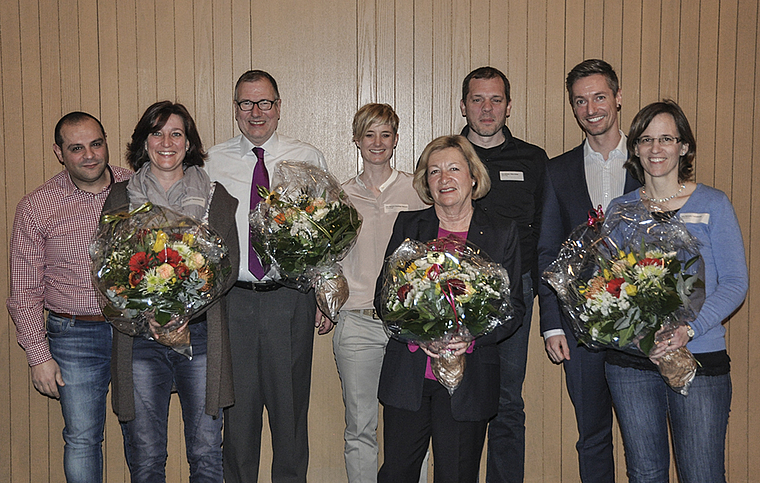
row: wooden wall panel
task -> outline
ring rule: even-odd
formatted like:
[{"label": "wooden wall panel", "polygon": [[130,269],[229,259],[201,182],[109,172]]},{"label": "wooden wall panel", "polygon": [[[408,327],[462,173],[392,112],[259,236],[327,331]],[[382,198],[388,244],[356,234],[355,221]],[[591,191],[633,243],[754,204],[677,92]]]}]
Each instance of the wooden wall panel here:
[{"label": "wooden wall panel", "polygon": [[[9,240],[17,200],[61,169],[51,150],[54,124],[65,111],[84,110],[99,116],[107,130],[112,164],[124,165],[124,148],[140,115],[149,104],[165,98],[184,103],[194,116],[207,148],[237,134],[232,101],[234,82],[243,71],[257,67],[271,72],[278,81],[283,102],[280,130],[318,146],[325,154],[332,172],[342,181],[356,174],[361,164],[351,140],[351,120],[357,108],[368,102],[389,102],[402,118],[395,166],[411,172],[424,146],[435,136],[460,131],[465,122],[458,111],[462,77],[476,66],[492,65],[505,71],[512,84],[513,109],[508,124],[515,135],[544,147],[551,157],[575,146],[583,139],[563,91],[566,72],[583,58],[603,57],[617,69],[623,90],[621,125],[624,132],[640,106],[668,96],[682,104],[698,139],[697,180],[724,189],[733,202],[744,233],[751,279],[749,298],[727,324],[734,393],[727,443],[727,472],[731,482],[750,482],[760,470],[759,357],[752,347],[760,333],[753,322],[760,258],[751,248],[760,237],[760,202],[754,194],[753,166],[760,157],[760,49],[759,8],[757,0],[625,0],[616,3],[599,0],[339,0],[334,2],[239,0],[157,2],[153,0],[0,0],[0,185],[5,187],[0,209],[0,235]],[[42,397],[32,388],[23,351],[16,344],[13,322],[5,312],[0,317],[0,439],[0,481],[26,482],[63,481],[61,422],[59,403]],[[578,482],[575,420],[560,368],[547,362],[535,312],[525,387],[527,438],[526,482]],[[310,419],[311,449],[310,481],[345,481],[342,452],[343,410],[329,335],[316,339]],[[118,423],[109,409],[104,450],[106,482],[128,482]],[[174,397],[170,418],[168,481],[187,481],[179,400]],[[8,245],[0,243],[1,299],[8,296]],[[618,480],[625,481],[622,445],[616,428],[615,435]],[[262,481],[268,480],[271,449],[266,442],[262,457]]]}]

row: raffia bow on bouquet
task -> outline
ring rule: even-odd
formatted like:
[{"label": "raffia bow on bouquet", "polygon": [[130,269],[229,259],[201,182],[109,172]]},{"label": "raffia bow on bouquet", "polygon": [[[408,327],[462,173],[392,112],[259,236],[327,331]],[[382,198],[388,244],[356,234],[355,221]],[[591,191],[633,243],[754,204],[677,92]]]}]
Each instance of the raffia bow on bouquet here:
[{"label": "raffia bow on bouquet", "polygon": [[348,284],[337,262],[343,259],[355,243],[362,221],[361,216],[351,203],[335,178],[327,172],[309,163],[292,161],[283,161],[278,164],[272,191],[259,186],[258,190],[262,200],[250,214],[251,236],[254,248],[263,262],[274,266],[280,278],[278,282],[305,292],[314,287],[318,308],[332,320],[336,320],[339,310],[348,298],[349,293]]},{"label": "raffia bow on bouquet", "polygon": [[205,224],[165,208],[147,203],[131,211],[124,210],[104,215],[90,248],[92,278],[95,286],[104,297],[103,313],[116,329],[131,336],[140,336],[158,341],[191,359],[190,330],[181,330],[190,319],[223,294],[232,272],[227,248],[221,237]]},{"label": "raffia bow on bouquet", "polygon": [[458,356],[444,348],[451,342],[464,341],[468,342],[488,333],[511,318],[513,313],[509,297],[509,277],[506,269],[488,259],[477,247],[457,237],[449,236],[424,243],[407,239],[385,261],[385,274],[381,295],[381,317],[389,334],[400,341],[418,344],[442,357],[431,359],[431,367],[438,381],[452,394],[462,380],[465,367],[465,355]]},{"label": "raffia bow on bouquet", "polygon": [[[698,273],[702,266],[697,241],[677,218],[655,218],[640,201],[618,204],[605,220],[600,211],[590,216],[589,222],[576,228],[562,246],[557,259],[543,272],[543,277],[554,289],[579,341],[592,348],[611,348],[646,357],[657,342],[669,339],[675,329],[694,320],[704,298],[704,284]],[[670,387],[685,396],[696,373],[697,362],[685,346],[667,354],[658,361],[658,370]]]}]

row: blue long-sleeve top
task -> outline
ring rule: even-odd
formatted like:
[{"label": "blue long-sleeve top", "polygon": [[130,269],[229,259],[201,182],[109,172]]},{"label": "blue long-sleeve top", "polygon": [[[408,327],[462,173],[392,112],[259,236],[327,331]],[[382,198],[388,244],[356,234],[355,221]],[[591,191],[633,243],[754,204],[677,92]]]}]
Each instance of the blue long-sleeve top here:
[{"label": "blue long-sleeve top", "polygon": [[[693,354],[726,350],[725,328],[722,324],[739,306],[744,300],[748,287],[748,273],[742,236],[739,224],[733,206],[723,191],[698,183],[695,190],[684,205],[678,212],[678,216],[690,232],[699,242],[699,250],[704,262],[705,290],[706,298],[696,319],[690,323],[695,332],[694,339],[686,345]],[[615,199],[611,202],[608,212],[612,214],[617,204],[640,200],[639,190],[635,190]]]}]

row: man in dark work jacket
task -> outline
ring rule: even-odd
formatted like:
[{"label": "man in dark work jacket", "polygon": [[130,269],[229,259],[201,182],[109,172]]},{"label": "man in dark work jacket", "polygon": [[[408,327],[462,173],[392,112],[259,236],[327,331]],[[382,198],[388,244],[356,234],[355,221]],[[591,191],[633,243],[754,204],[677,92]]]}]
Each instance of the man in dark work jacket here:
[{"label": "man in dark work jacket", "polygon": [[539,235],[545,167],[548,158],[544,150],[514,137],[505,125],[511,110],[510,83],[502,72],[492,67],[482,67],[473,71],[464,79],[460,104],[462,114],[468,121],[461,134],[468,138],[488,170],[492,185],[490,192],[475,203],[495,220],[513,220],[517,225],[520,241],[523,295],[526,310],[522,324],[515,334],[499,344],[501,371],[499,412],[489,425],[487,482],[523,482],[525,447],[525,418],[522,391],[527,358],[527,348],[537,271],[536,247]]}]

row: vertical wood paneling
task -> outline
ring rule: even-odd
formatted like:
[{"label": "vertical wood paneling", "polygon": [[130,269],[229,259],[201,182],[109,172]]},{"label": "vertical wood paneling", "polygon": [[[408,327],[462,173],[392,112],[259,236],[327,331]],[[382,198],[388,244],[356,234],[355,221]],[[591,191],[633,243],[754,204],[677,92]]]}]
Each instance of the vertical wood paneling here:
[{"label": "vertical wood paneling", "polygon": [[[11,368],[11,358],[18,360],[17,354],[11,354],[11,349],[14,345],[13,323],[2,323],[4,317],[0,316],[0,389],[0,437],[4,441],[11,443],[11,393],[12,383],[10,374]],[[0,199],[0,240],[8,240],[13,216],[7,197],[7,191]],[[11,444],[5,444],[0,447],[0,476],[9,476],[11,465]],[[0,146],[5,146],[5,129],[3,88],[4,82],[2,71],[0,71]],[[0,272],[5,276],[5,280],[9,280],[8,259],[9,253],[7,243],[0,243]],[[0,186],[6,186],[6,158],[4,149],[0,149]],[[4,30],[2,20],[0,20],[0,69],[4,66],[3,61]],[[8,283],[0,283],[0,296],[4,301],[8,296],[9,290]]]},{"label": "vertical wood paneling", "polygon": [[[2,97],[4,142],[2,146],[4,162],[6,186],[6,237],[10,234],[16,202],[26,190],[26,164],[12,162],[23,150],[23,126],[17,121],[23,117],[22,100],[22,85],[20,39],[19,25],[20,21],[19,6],[15,2],[3,7],[0,17],[0,32],[2,43],[0,47],[1,75],[3,88]],[[30,448],[29,377],[24,355],[16,352],[9,365],[10,394],[10,409],[3,412],[10,421],[10,432],[8,436],[10,455],[8,477],[12,470],[18,481],[30,481]],[[9,326],[9,346],[15,347],[15,338],[13,326]],[[46,410],[39,418],[46,420]],[[44,458],[37,461],[43,464],[48,463]],[[30,166],[28,171],[33,172],[35,167]],[[5,319],[10,322],[6,314]]]},{"label": "vertical wood paneling", "polygon": [[356,67],[357,73],[358,103],[357,108],[369,103],[376,102],[377,96],[376,91],[377,85],[375,64],[376,66],[376,0],[358,0],[356,24],[357,30],[357,60]]},{"label": "vertical wood paneling", "polygon": [[420,153],[415,150],[415,114],[416,110],[415,89],[416,78],[415,71],[416,64],[415,53],[415,3],[403,0],[397,0],[395,6],[396,11],[395,22],[395,33],[396,85],[393,107],[400,119],[399,133],[400,139],[392,161],[397,169],[412,172],[416,164],[417,157]]},{"label": "vertical wood paneling", "polygon": [[638,112],[640,104],[640,93],[641,63],[650,61],[648,57],[643,57],[640,47],[642,32],[641,18],[642,10],[642,0],[625,0],[623,11],[624,15],[623,32],[622,58],[620,67],[617,71],[622,91],[622,107],[620,113],[620,127],[626,134],[634,116]]},{"label": "vertical wood paneling", "polygon": [[[137,105],[139,116],[150,105],[157,100],[157,75],[159,59],[158,54],[162,49],[162,45],[158,42],[157,31],[161,26],[157,15],[156,6],[153,0],[136,0],[135,11],[136,17],[135,22],[138,27],[135,33],[136,37],[137,79]],[[173,51],[164,51],[161,60],[172,64]]]},{"label": "vertical wood paneling", "polygon": [[[152,17],[146,20],[155,24],[155,62],[156,66],[155,73],[156,77],[155,82],[156,93],[153,101],[164,100],[176,101],[176,67],[177,63],[175,41],[175,33],[173,28],[167,28],[175,17],[176,11],[174,3],[157,1],[154,6]],[[222,35],[229,32],[228,28],[214,29]],[[145,108],[150,104],[151,99],[145,99]],[[230,14],[224,16],[229,22]],[[225,3],[220,1],[220,6]]]},{"label": "vertical wood paneling", "polygon": [[[494,29],[499,29],[503,22],[503,18],[494,16],[491,12],[492,1],[488,0],[471,0],[468,2],[464,2],[463,9],[468,7],[464,20],[469,21],[470,51],[469,65],[462,65],[461,70],[465,72],[459,79],[459,83],[455,87],[461,86],[461,79],[472,70],[481,66],[485,66],[491,64],[489,47]],[[461,88],[456,88],[456,94],[457,106],[461,96]]]},{"label": "vertical wood paneling", "polygon": [[452,130],[450,114],[451,110],[450,93],[452,82],[452,73],[451,69],[454,37],[452,13],[454,0],[435,0],[433,4],[432,69],[432,117],[433,136],[427,140],[425,144],[435,137],[450,134]]},{"label": "vertical wood paneling", "polygon": [[[695,134],[697,141],[701,139],[714,140],[716,135],[716,123],[715,125],[717,89],[717,68],[718,57],[715,48],[718,42],[718,3],[705,0],[700,3],[699,50],[699,67],[697,91],[697,108],[696,130]],[[699,158],[695,165],[696,177],[702,182],[709,185],[714,186],[715,143],[710,142],[701,144]]]},{"label": "vertical wood paneling", "polygon": [[[115,3],[109,2],[101,2],[98,6],[98,26],[99,64],[97,72],[100,82],[100,98],[101,112],[92,114],[98,115],[106,131],[109,148],[110,162],[116,165],[126,166],[122,154],[122,138],[119,122],[120,118],[119,113],[120,109],[118,55],[117,8]],[[42,134],[46,140],[46,145],[50,144],[51,134],[57,121],[51,118]],[[50,75],[50,81],[58,81],[60,77]],[[51,61],[57,60],[57,56],[52,56]],[[53,2],[56,0],[43,0],[49,2]]]},{"label": "vertical wood paneling", "polygon": [[[558,50],[564,54],[564,59],[563,78],[572,67],[586,58],[583,49],[584,38],[587,34],[583,28],[585,12],[583,0],[566,0],[565,5],[564,28],[564,37],[561,38],[562,42],[562,48],[560,48],[558,43],[554,44]],[[576,146],[582,138],[572,113],[572,109],[568,107],[564,112],[565,117],[564,128],[564,143],[563,152],[572,147]],[[554,153],[555,156],[562,153]],[[561,39],[555,39],[556,42]]]},{"label": "vertical wood paneling", "polygon": [[509,2],[509,9],[507,21],[508,45],[507,51],[508,55],[507,62],[502,69],[510,81],[511,86],[512,108],[511,115],[508,124],[510,130],[516,137],[530,141],[526,135],[527,101],[527,67],[528,51],[527,40],[528,36],[527,21],[527,9],[528,2],[514,0]]},{"label": "vertical wood paneling", "polygon": [[613,2],[605,2],[602,0],[585,0],[583,29],[584,35],[583,40],[584,58],[601,58],[603,50],[604,35],[608,30],[605,28],[597,28],[604,24],[604,20],[605,8],[607,4]]},{"label": "vertical wood paneling", "polygon": [[414,31],[414,83],[413,87],[414,93],[414,150],[415,156],[419,156],[428,142],[433,139],[433,104],[432,100],[433,74],[433,23],[433,0],[415,0]]},{"label": "vertical wood paneling", "polygon": [[[732,406],[727,443],[727,462],[730,478],[736,469],[736,479],[749,476],[744,470],[750,465],[749,454],[742,450],[754,444],[748,431],[752,408],[746,403],[752,400],[750,370],[753,345],[751,338],[750,322],[753,318],[750,312],[751,298],[732,318],[729,324],[728,350],[732,357],[732,369],[733,401],[738,402]],[[753,177],[752,160],[753,144],[749,138],[753,121],[753,103],[735,99],[733,105],[733,130],[732,135],[733,157],[725,163],[732,176],[732,190],[731,197],[741,225],[751,227]],[[738,2],[737,8],[735,41],[733,55],[736,60],[734,92],[754,92],[754,78],[757,74],[757,65],[754,61],[757,49],[757,42],[758,2]],[[749,233],[745,231],[745,247],[751,247]]]},{"label": "vertical wood paneling", "polygon": [[377,73],[377,97],[376,102],[394,104],[397,79],[395,73],[397,72],[395,52],[396,48],[395,35],[396,4],[395,0],[377,0],[376,19],[376,64],[374,68]]},{"label": "vertical wood paneling", "polygon": [[[747,91],[749,98],[755,100],[747,103],[752,105],[753,118],[746,126],[744,142],[751,147],[751,155],[753,162],[760,158],[760,120],[756,117],[760,109],[760,76],[756,74],[760,65],[760,36],[757,27],[747,26],[746,37],[747,45],[754,45],[755,50],[754,58],[742,55],[748,62],[754,64],[754,81]],[[752,282],[758,279],[751,276],[760,272],[760,255],[755,247],[760,239],[760,223],[756,218],[760,210],[760,196],[757,197],[760,185],[753,175],[757,173],[753,169],[751,173],[745,173],[752,181],[753,194],[750,212],[753,216],[749,228],[742,227],[748,249],[748,261],[750,273],[750,286],[746,303],[748,307],[754,308],[752,304],[760,299],[760,284]],[[756,435],[760,434],[760,414],[758,414],[756,401],[760,400],[760,366],[751,348],[748,353],[750,361],[748,365],[748,392],[746,401],[734,399],[733,404],[747,405],[748,419],[745,438],[737,438],[737,445],[741,445],[738,451],[743,451],[742,448],[753,448],[757,446],[757,439]],[[748,463],[746,468],[731,465],[729,471],[737,481],[750,481],[750,478],[760,473],[760,456],[756,450],[748,450],[747,455]],[[748,327],[748,341],[756,341],[760,336],[760,330],[757,323],[750,323]],[[755,26],[760,16],[760,7],[752,0],[746,2],[755,7]],[[729,457],[729,462],[734,462]]]},{"label": "vertical wood paneling", "polygon": [[[760,470],[759,359],[751,344],[760,334],[752,322],[760,258],[751,248],[760,235],[758,184],[753,178],[753,165],[760,156],[760,58],[757,0],[625,0],[616,3],[599,0],[341,0],[334,2],[235,0],[212,1],[97,0],[4,0],[0,14],[0,182],[5,188],[0,215],[0,233],[8,241],[17,200],[61,169],[50,148],[55,123],[65,111],[84,110],[100,117],[107,131],[112,163],[123,165],[124,147],[146,106],[161,98],[183,102],[195,117],[207,148],[237,134],[231,101],[235,79],[250,67],[267,70],[277,78],[283,99],[281,131],[314,144],[324,152],[332,171],[341,181],[356,173],[361,164],[350,138],[350,122],[357,108],[367,102],[389,102],[402,118],[395,165],[412,171],[421,150],[435,136],[459,131],[464,123],[458,108],[462,78],[473,68],[490,64],[504,71],[512,83],[513,110],[508,125],[515,135],[544,147],[551,157],[575,146],[583,139],[567,101],[563,81],[568,70],[584,58],[602,57],[617,69],[623,88],[621,127],[625,132],[639,107],[665,96],[677,99],[689,117],[698,139],[697,180],[725,190],[733,202],[745,236],[751,280],[748,300],[727,324],[734,393],[727,445],[728,481],[749,483]],[[23,351],[16,344],[13,322],[4,314],[0,334],[0,434],[0,481],[63,481],[60,404],[41,396],[32,388]],[[527,431],[526,482],[578,482],[575,421],[561,368],[547,362],[535,311],[525,387]],[[310,419],[311,455],[309,481],[345,481],[342,452],[343,406],[329,337],[316,337]],[[175,395],[170,403],[168,481],[188,480],[179,402]],[[106,482],[128,482],[118,422],[109,409],[104,450]],[[626,480],[622,446],[617,428],[615,435],[618,480]],[[265,429],[261,479],[268,480],[271,451]],[[1,268],[8,274],[7,244],[0,244]],[[7,298],[8,282],[0,284],[0,297]]]},{"label": "vertical wood paneling", "polygon": [[176,100],[186,106],[189,111],[193,114],[194,120],[198,120],[195,101],[196,83],[196,67],[194,59],[196,36],[193,28],[194,22],[194,2],[190,0],[174,0],[174,34],[175,64],[177,79],[183,79],[183,82],[176,83]]}]

